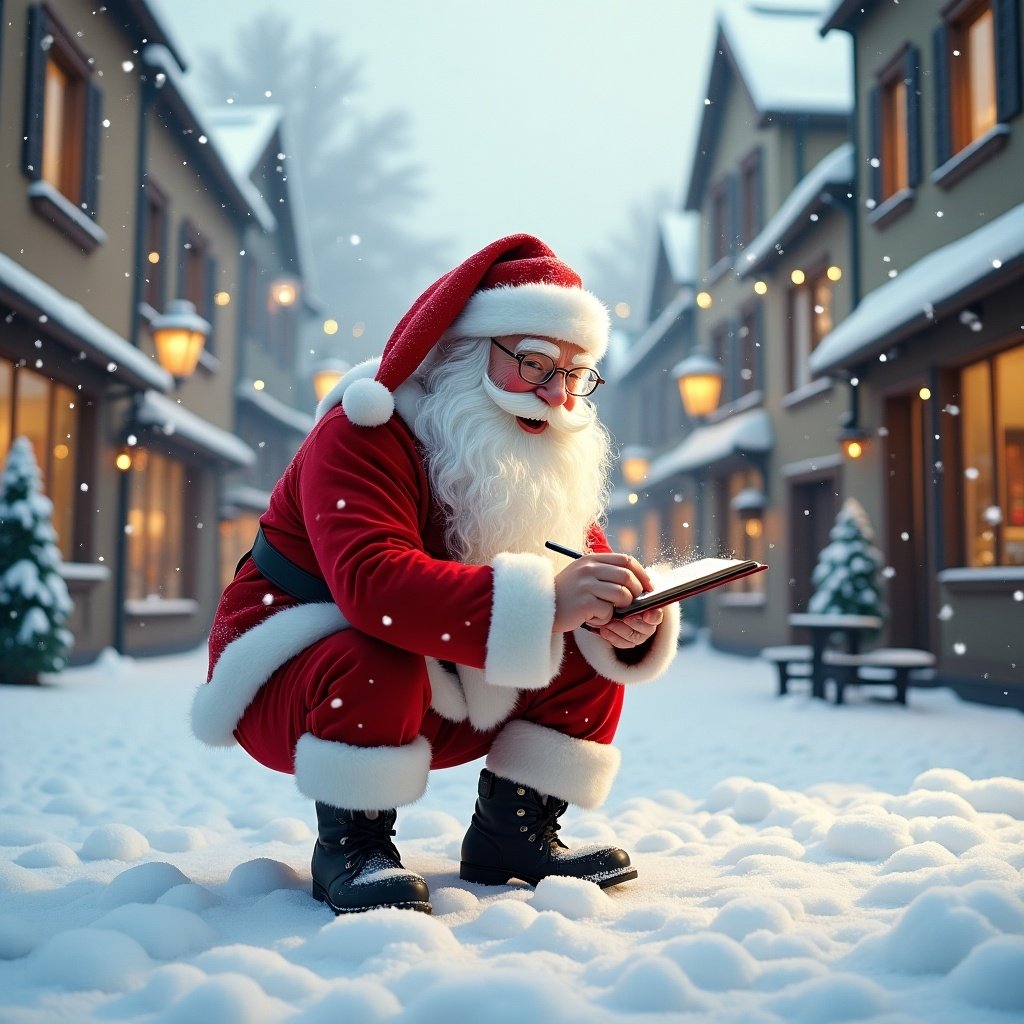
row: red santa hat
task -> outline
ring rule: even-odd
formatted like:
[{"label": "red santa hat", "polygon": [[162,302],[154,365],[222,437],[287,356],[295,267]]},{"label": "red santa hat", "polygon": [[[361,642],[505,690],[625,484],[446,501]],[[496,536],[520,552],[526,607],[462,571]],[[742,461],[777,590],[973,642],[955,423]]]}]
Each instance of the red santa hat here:
[{"label": "red santa hat", "polygon": [[355,380],[345,389],[342,405],[350,421],[362,426],[375,426],[388,422],[394,410],[394,392],[423,364],[439,341],[448,338],[525,334],[549,337],[577,345],[599,360],[606,350],[610,323],[608,311],[597,297],[583,288],[580,276],[558,258],[543,242],[527,234],[515,234],[493,242],[441,277],[423,292],[396,327],[386,345],[374,379]]}]

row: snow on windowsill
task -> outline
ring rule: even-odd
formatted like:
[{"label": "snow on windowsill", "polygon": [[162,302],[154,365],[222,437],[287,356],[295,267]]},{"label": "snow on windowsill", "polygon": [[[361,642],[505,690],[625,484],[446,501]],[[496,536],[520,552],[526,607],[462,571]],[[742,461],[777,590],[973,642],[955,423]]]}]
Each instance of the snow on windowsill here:
[{"label": "snow on windowsill", "polygon": [[30,201],[35,210],[84,249],[90,251],[107,242],[107,234],[92,219],[69,200],[49,182],[40,179],[30,183],[27,190]]},{"label": "snow on windowsill", "polygon": [[930,177],[931,182],[945,189],[950,188],[976,168],[1000,151],[1009,140],[1010,128],[1005,124],[999,123],[933,171]]},{"label": "snow on windowsill", "polygon": [[783,408],[792,408],[832,390],[835,382],[832,378],[822,377],[811,381],[796,388],[784,395],[779,402]]},{"label": "snow on windowsill", "polygon": [[85,583],[99,583],[108,581],[112,573],[107,565],[96,563],[75,563],[61,562],[59,569],[60,574],[66,582]]},{"label": "snow on windowsill", "polygon": [[157,597],[153,598],[128,600],[124,601],[124,610],[127,615],[134,618],[145,618],[194,615],[199,609],[199,602],[193,599],[165,599]]},{"label": "snow on windowsill", "polygon": [[965,567],[945,569],[937,573],[937,579],[940,584],[954,591],[968,591],[975,592],[983,590],[1001,591],[1024,584],[1024,566],[1000,566],[998,567]]},{"label": "snow on windowsill", "polygon": [[744,592],[724,593],[719,595],[716,603],[721,607],[742,608],[742,607],[755,608],[764,607],[767,603],[767,598],[764,593]]},{"label": "snow on windowsill", "polygon": [[870,211],[867,216],[868,223],[877,228],[885,227],[910,210],[916,198],[916,189],[906,187],[900,189]]}]

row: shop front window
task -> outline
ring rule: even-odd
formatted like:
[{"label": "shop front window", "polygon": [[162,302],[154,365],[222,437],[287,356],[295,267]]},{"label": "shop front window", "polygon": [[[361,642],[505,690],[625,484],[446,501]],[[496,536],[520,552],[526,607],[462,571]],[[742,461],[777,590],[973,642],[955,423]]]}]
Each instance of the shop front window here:
[{"label": "shop front window", "polygon": [[1024,386],[1024,344],[994,357],[965,367],[961,374],[961,455],[962,463],[961,508],[965,565],[974,567],[1011,566],[1024,565],[1024,412],[1019,397]]},{"label": "shop front window", "polygon": [[190,597],[190,574],[185,559],[185,498],[187,486],[185,467],[181,462],[144,449],[136,449],[134,453],[129,490],[127,598],[131,600],[166,599]]},{"label": "shop front window", "polygon": [[28,367],[0,359],[0,457],[4,463],[13,440],[21,436],[28,436],[41,472],[43,492],[53,503],[53,526],[57,534],[57,545],[65,561],[75,561],[75,484],[81,433],[77,393],[68,386],[50,379]]}]

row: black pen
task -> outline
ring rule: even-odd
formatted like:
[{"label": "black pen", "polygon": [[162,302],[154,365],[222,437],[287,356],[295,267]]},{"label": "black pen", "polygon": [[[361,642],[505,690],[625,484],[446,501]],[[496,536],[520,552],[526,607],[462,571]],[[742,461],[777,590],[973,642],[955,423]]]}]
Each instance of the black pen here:
[{"label": "black pen", "polygon": [[574,559],[583,557],[582,553],[549,540],[545,542],[545,547]]}]

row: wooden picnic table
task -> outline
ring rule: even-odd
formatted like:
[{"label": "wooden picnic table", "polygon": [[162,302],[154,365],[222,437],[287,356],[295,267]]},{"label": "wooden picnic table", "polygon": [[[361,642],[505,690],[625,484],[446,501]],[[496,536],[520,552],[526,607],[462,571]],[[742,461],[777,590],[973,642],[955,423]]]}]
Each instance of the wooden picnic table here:
[{"label": "wooden picnic table", "polygon": [[823,655],[833,635],[840,633],[844,638],[847,651],[853,654],[858,654],[864,637],[881,629],[883,622],[880,616],[854,614],[797,612],[789,614],[788,621],[791,627],[809,632],[812,653],[811,664],[811,696],[825,699],[825,688],[826,668]]}]

